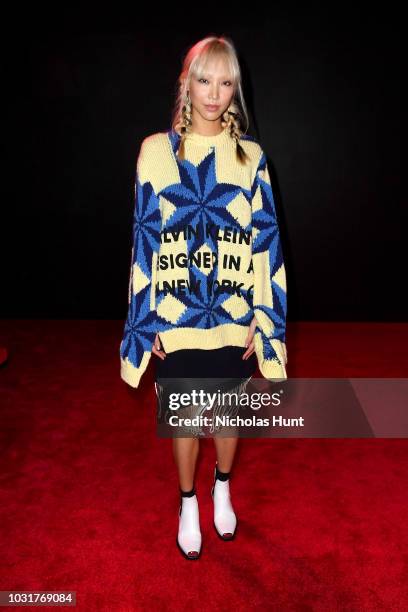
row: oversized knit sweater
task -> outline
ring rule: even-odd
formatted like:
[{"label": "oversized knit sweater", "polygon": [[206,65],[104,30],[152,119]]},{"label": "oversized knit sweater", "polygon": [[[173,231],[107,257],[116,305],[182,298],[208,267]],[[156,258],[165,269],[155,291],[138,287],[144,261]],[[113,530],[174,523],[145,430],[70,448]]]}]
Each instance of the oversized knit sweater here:
[{"label": "oversized knit sweater", "polygon": [[253,137],[244,134],[239,141],[249,158],[244,166],[236,159],[236,144],[226,129],[214,136],[205,136],[192,131],[185,140],[185,160],[180,160],[176,155],[181,137],[174,129],[146,136],[140,148],[136,167],[132,249],[128,293],[128,308],[120,350],[121,378],[133,387],[137,387],[148,365],[156,334],[160,336],[162,347],[167,354],[180,349],[214,349],[230,345],[244,348],[251,321],[256,316],[257,325],[254,337],[254,345],[260,372],[267,379],[286,379],[286,275],[272,189],[264,151]]}]

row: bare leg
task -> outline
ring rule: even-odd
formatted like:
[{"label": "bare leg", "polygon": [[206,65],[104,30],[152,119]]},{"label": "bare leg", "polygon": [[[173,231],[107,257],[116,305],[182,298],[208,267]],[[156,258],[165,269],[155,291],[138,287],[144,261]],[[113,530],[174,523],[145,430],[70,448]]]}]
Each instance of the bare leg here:
[{"label": "bare leg", "polygon": [[185,438],[177,437],[173,439],[173,454],[177,466],[179,479],[180,488],[184,491],[189,491],[193,488],[195,471],[199,448],[199,439],[196,437],[189,437]]},{"label": "bare leg", "polygon": [[216,449],[218,468],[221,472],[229,473],[232,468],[233,463],[237,445],[239,437],[214,437],[214,442]]}]

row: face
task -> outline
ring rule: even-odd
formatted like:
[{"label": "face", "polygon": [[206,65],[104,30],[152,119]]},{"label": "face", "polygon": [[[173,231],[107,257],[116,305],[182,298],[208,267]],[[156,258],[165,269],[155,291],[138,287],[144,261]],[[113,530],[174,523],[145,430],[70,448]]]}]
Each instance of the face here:
[{"label": "face", "polygon": [[222,115],[227,109],[234,95],[234,85],[229,71],[227,62],[224,58],[220,58],[207,63],[203,75],[199,78],[193,75],[190,80],[189,91],[192,108],[192,117],[193,125],[200,127],[209,127],[209,124],[217,123],[221,124]]}]

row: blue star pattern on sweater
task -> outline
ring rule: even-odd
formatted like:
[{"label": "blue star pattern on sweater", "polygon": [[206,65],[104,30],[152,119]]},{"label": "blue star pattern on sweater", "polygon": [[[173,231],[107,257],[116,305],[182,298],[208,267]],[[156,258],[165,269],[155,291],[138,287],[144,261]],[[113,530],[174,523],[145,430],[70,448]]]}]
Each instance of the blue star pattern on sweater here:
[{"label": "blue star pattern on sweater", "polygon": [[133,263],[138,263],[142,270],[146,275],[151,276],[151,258],[153,250],[158,251],[160,245],[161,217],[159,207],[159,200],[154,191],[149,181],[142,186],[137,175],[135,189],[135,206],[133,228],[133,232],[135,244]]},{"label": "blue star pattern on sweater", "polygon": [[[157,194],[175,205],[175,211],[163,226],[164,231],[173,232],[181,231],[188,225],[202,228],[202,233],[188,235],[186,240],[188,253],[193,253],[204,245],[214,252],[218,252],[218,243],[211,232],[205,233],[207,225],[223,229],[228,228],[243,229],[227,209],[228,204],[234,200],[238,194],[242,193],[250,204],[251,198],[251,190],[247,190],[239,185],[217,182],[216,172],[215,151],[210,151],[197,166],[187,160],[176,159],[181,181],[165,187]],[[226,323],[238,322],[222,306],[231,296],[224,291],[212,292],[207,288],[217,278],[218,266],[217,263],[206,276],[197,266],[192,265],[189,270],[191,284],[199,288],[195,294],[185,295],[178,298],[187,308],[176,324],[170,325],[162,320],[159,331],[182,325],[190,327],[209,328]],[[241,324],[250,325],[250,315],[249,313],[238,319]],[[242,288],[241,293],[248,303],[252,300],[246,290]],[[157,291],[157,303],[160,303],[163,293],[162,289]]]},{"label": "blue star pattern on sweater", "polygon": [[[205,228],[207,224],[223,227],[235,225],[236,221],[227,209],[228,204],[241,192],[250,200],[250,193],[243,190],[241,186],[217,182],[215,167],[215,151],[209,154],[196,166],[187,160],[177,160],[180,178],[180,182],[168,186],[160,191],[159,195],[161,195],[176,206],[176,210],[164,227],[165,230],[181,230],[188,224]],[[195,252],[204,242],[198,234],[188,237],[188,243],[189,252]],[[217,250],[217,244],[211,233],[207,238],[207,243],[212,250]]]},{"label": "blue star pattern on sweater", "polygon": [[[156,312],[150,308],[150,299],[152,272],[152,260],[154,251],[158,252],[160,243],[161,217],[157,198],[150,183],[141,184],[137,172],[135,184],[135,204],[133,220],[133,242],[131,268],[130,272],[128,309],[123,338],[120,349],[121,358],[127,357],[136,367],[140,366],[145,351],[151,350],[156,334]],[[135,293],[133,289],[133,275],[139,276],[146,285]],[[134,273],[134,265],[139,266]]]},{"label": "blue star pattern on sweater", "polygon": [[[254,196],[257,190],[260,190],[262,201],[262,209],[254,211],[252,215],[252,226],[258,230],[254,240],[252,250],[253,254],[268,250],[269,258],[270,276],[269,280],[272,289],[273,309],[263,304],[257,304],[253,306],[266,314],[273,323],[274,327],[273,334],[268,336],[261,332],[264,349],[264,354],[267,359],[278,358],[269,341],[273,339],[278,339],[285,343],[285,336],[287,311],[286,292],[272,279],[283,264],[283,257],[279,230],[273,194],[266,162],[266,155],[262,153],[253,185],[252,196]],[[268,279],[264,279],[266,283]]]}]

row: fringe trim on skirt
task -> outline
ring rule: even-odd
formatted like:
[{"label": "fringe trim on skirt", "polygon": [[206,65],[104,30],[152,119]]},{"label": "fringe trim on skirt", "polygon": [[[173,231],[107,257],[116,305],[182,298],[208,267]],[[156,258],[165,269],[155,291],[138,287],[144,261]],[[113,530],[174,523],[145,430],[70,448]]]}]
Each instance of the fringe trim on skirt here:
[{"label": "fringe trim on skirt", "polygon": [[[224,398],[224,402],[218,401],[218,392],[216,395],[216,400],[210,409],[210,400],[203,403],[183,406],[176,410],[169,408],[169,393],[177,392],[174,386],[169,389],[169,385],[163,385],[155,380],[155,387],[157,399],[157,421],[173,432],[173,437],[209,437],[219,434],[223,436],[238,436],[238,428],[234,426],[226,426],[222,424],[216,425],[216,417],[227,417],[231,418],[238,415],[240,408],[239,398],[241,394],[245,392],[247,385],[253,376],[243,379],[239,379],[240,381],[237,385],[232,388],[221,390],[219,394],[222,400],[223,394],[231,394],[236,393],[237,397],[237,402],[234,397],[230,398]],[[194,425],[188,426],[184,424],[176,426],[170,424],[169,419],[177,413],[178,418],[189,419],[193,419],[196,417],[209,417],[211,425],[206,426],[198,425]],[[215,393],[213,389],[207,392]]]}]

